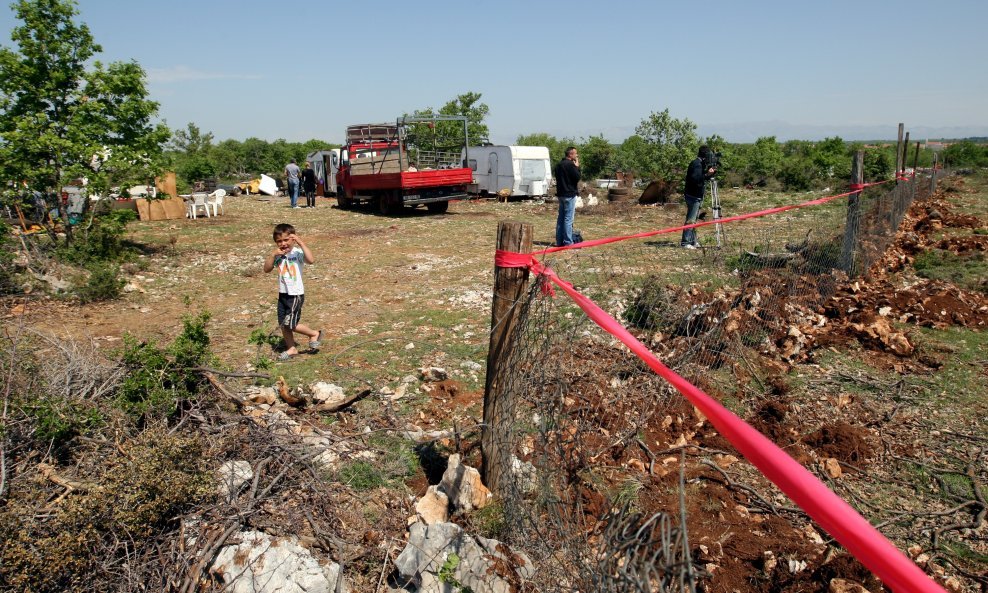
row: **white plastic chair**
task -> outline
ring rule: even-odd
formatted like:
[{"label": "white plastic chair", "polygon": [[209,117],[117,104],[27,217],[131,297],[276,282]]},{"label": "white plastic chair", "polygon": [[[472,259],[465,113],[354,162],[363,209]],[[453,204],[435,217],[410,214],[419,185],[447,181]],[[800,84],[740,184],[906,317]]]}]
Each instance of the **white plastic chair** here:
[{"label": "white plastic chair", "polygon": [[224,198],[226,195],[226,191],[222,189],[218,189],[210,194],[207,199],[207,209],[212,206],[212,216],[218,216],[221,210],[225,215],[225,211],[223,207]]},{"label": "white plastic chair", "polygon": [[208,218],[210,215],[210,207],[207,201],[207,194],[203,193],[197,193],[192,195],[192,200],[189,204],[189,209],[192,219],[197,219],[198,209],[202,208]]}]

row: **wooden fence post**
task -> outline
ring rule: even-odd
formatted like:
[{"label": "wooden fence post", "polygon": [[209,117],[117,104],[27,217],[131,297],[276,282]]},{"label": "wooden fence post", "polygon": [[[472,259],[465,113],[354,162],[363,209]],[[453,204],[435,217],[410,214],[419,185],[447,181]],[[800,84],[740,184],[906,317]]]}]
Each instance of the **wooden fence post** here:
[{"label": "wooden fence post", "polygon": [[904,123],[898,123],[898,138],[896,152],[896,168],[895,166],[896,176],[898,176],[903,167],[903,161],[902,152],[904,128]]},{"label": "wooden fence post", "polygon": [[[859,223],[861,190],[848,196],[848,202],[844,236],[840,266],[849,276],[853,275],[855,266],[855,256]],[[858,151],[852,161],[851,180],[852,184],[863,185],[864,159],[864,151]]]},{"label": "wooden fence post", "polygon": [[936,191],[938,175],[939,157],[939,152],[934,152],[933,156],[931,179],[930,194],[931,198]]},{"label": "wooden fence post", "polygon": [[[483,412],[483,426],[481,434],[482,473],[485,484],[497,496],[501,491],[501,473],[507,466],[512,452],[507,437],[513,430],[511,412],[514,408],[511,392],[504,389],[506,368],[513,334],[520,310],[518,306],[524,299],[528,289],[529,272],[527,268],[495,267],[490,338],[486,374]],[[497,250],[522,253],[531,253],[533,232],[531,224],[507,221],[498,223],[497,236]]]},{"label": "wooden fence post", "polygon": [[908,151],[910,139],[910,133],[907,131],[905,134],[903,142],[901,147],[902,155],[902,165],[899,174],[903,176],[907,167],[908,155]]}]

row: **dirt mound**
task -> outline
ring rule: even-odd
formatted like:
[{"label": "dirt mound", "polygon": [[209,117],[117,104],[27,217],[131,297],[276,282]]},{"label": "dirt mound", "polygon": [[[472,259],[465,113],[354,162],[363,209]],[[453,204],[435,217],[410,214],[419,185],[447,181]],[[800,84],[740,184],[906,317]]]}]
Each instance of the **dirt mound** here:
[{"label": "dirt mound", "polygon": [[946,238],[935,244],[936,248],[950,251],[957,254],[979,251],[988,251],[988,236],[984,235],[979,235],[975,236]]},{"label": "dirt mound", "polygon": [[866,429],[843,422],[838,422],[831,425],[825,425],[818,430],[804,437],[803,442],[815,449],[820,457],[831,457],[847,463],[860,464],[872,458],[874,454],[874,449],[870,442],[870,435]]}]

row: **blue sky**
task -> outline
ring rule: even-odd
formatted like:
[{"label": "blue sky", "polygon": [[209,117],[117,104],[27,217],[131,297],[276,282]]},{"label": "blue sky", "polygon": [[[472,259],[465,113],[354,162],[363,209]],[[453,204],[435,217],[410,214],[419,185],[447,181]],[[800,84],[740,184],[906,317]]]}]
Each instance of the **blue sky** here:
[{"label": "blue sky", "polygon": [[[512,143],[519,134],[541,131],[578,138],[600,133],[612,141],[622,141],[648,113],[668,108],[672,116],[697,122],[701,135],[717,133],[732,141],[750,141],[761,135],[815,139],[837,134],[847,139],[895,137],[897,122],[905,122],[913,137],[988,135],[988,45],[984,40],[988,3],[982,0],[900,1],[626,2],[445,1],[395,2],[389,0],[284,2],[205,0],[82,0],[79,14],[103,48],[102,61],[137,60],[148,73],[152,98],[161,103],[160,116],[174,129],[193,122],[219,139],[249,137],[339,141],[346,124],[390,120],[404,112],[441,105],[461,92],[480,92],[491,110],[487,122],[494,142]],[[9,31],[16,24],[11,10],[0,11],[0,44],[11,47]]]}]

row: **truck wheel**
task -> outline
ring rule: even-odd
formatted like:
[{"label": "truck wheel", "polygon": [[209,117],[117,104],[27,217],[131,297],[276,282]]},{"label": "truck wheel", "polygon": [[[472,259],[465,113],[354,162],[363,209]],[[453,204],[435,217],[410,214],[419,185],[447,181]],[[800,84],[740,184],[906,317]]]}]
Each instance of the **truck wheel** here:
[{"label": "truck wheel", "polygon": [[426,204],[428,211],[432,213],[444,213],[448,210],[449,206],[449,201],[442,201],[440,202],[433,202]]},{"label": "truck wheel", "polygon": [[336,194],[338,208],[343,209],[348,209],[352,207],[354,202],[351,198],[346,197],[346,194],[342,186],[338,186]]},{"label": "truck wheel", "polygon": [[380,214],[388,216],[394,216],[400,211],[401,205],[397,203],[388,195],[382,195],[377,198],[378,209]]}]

